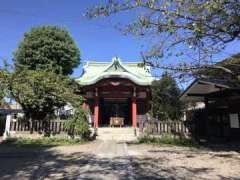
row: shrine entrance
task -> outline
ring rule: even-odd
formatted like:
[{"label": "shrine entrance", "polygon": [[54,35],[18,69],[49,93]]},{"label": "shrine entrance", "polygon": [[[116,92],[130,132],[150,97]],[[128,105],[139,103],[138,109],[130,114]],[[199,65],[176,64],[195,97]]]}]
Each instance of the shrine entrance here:
[{"label": "shrine entrance", "polygon": [[125,98],[127,99],[101,99],[100,102],[100,117],[99,126],[105,127],[110,125],[110,120],[112,117],[116,117],[123,118],[124,122],[124,126],[130,126],[132,125],[131,112],[131,99],[129,98]]},{"label": "shrine entrance", "polygon": [[94,123],[94,127],[98,128],[99,127],[127,127],[131,126],[136,129],[137,125],[137,119],[143,118],[149,108],[149,98],[148,100],[149,94],[148,87],[140,86],[136,85],[131,81],[127,79],[119,78],[107,78],[98,82],[93,86],[85,87],[86,94],[84,103],[83,105],[85,109],[88,105],[92,115],[92,119]]},{"label": "shrine entrance", "polygon": [[149,111],[150,107],[151,92],[150,88],[151,84],[154,79],[151,75],[149,69],[144,66],[139,66],[139,62],[121,62],[119,58],[114,57],[111,62],[88,62],[84,68],[82,76],[77,80],[82,87],[79,92],[83,99],[83,109],[86,109],[89,113],[94,128],[110,126],[112,127],[116,126],[125,127],[131,126],[133,128],[137,128],[138,122],[146,117],[146,113]]}]

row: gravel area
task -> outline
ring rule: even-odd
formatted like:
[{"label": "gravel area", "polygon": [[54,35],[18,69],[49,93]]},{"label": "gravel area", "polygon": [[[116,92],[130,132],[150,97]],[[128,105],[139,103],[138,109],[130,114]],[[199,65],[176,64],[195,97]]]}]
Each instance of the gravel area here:
[{"label": "gravel area", "polygon": [[219,179],[240,179],[240,149],[236,150],[222,150],[218,148],[213,150],[211,149],[197,149],[184,147],[166,146],[140,145],[133,145],[128,147],[129,154],[138,157],[135,161],[140,168],[147,169],[154,174],[155,173],[160,176],[169,179],[212,179],[210,180]]},{"label": "gravel area", "polygon": [[68,146],[59,146],[48,148],[25,148],[9,147],[0,145],[0,179],[84,179],[109,180],[140,179],[146,180],[163,179],[233,179],[235,180],[240,179],[240,149],[213,149],[195,149],[182,147],[166,146],[139,145],[133,144],[128,144],[124,142],[118,142],[113,140],[107,141],[96,141],[88,144]]}]

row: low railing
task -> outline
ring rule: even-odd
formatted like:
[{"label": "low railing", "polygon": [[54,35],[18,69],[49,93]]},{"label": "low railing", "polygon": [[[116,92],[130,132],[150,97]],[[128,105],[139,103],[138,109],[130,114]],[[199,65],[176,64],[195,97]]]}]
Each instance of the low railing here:
[{"label": "low railing", "polygon": [[183,121],[165,121],[152,120],[148,121],[139,121],[139,132],[143,134],[160,135],[165,133],[178,134],[185,134],[189,133],[189,129],[188,128],[184,123]]},{"label": "low railing", "polygon": [[43,132],[47,129],[50,132],[54,134],[58,134],[62,132],[66,132],[67,131],[65,127],[64,126],[64,122],[66,121],[59,120],[55,120],[53,121],[48,122],[42,121],[32,121],[34,122],[26,121],[22,121],[24,122],[18,121],[11,121],[10,126],[10,131],[22,131],[39,132]]},{"label": "low railing", "polygon": [[[183,121],[168,121],[148,120],[150,121],[143,120],[139,120],[138,123],[139,131],[141,134],[145,134],[160,135],[165,133],[178,134],[188,134],[189,130],[187,126],[185,125]],[[18,121],[11,121],[10,126],[10,131],[33,132],[31,133],[38,132],[43,132],[47,130],[53,134],[59,134],[63,132],[67,132],[67,131],[64,125],[65,121],[61,120],[54,120],[49,122],[39,121],[32,121],[34,122],[26,121],[22,121],[24,122]]]}]

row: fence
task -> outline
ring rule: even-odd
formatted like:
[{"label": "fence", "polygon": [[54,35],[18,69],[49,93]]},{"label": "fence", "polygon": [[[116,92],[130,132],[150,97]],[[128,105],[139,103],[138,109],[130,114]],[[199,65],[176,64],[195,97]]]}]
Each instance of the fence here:
[{"label": "fence", "polygon": [[[165,133],[180,134],[188,134],[189,130],[187,126],[185,125],[183,121],[164,121],[152,120],[148,121],[144,120],[140,120],[139,122],[138,120],[139,131],[140,133],[145,134],[160,135]],[[67,132],[66,128],[64,126],[64,122],[66,121],[59,120],[55,120],[53,121],[48,122],[38,121],[33,121],[32,123],[29,121],[23,121],[25,122],[17,121],[11,121],[10,126],[10,131],[18,131],[25,132],[23,131],[34,132],[43,132],[47,129],[52,134],[59,134],[63,132]]]},{"label": "fence", "polygon": [[67,131],[64,126],[64,121],[59,120],[56,120],[48,122],[38,121],[29,122],[31,121],[22,121],[24,122],[18,121],[11,121],[10,126],[10,131],[22,131],[39,132],[43,132],[47,129],[53,134],[58,134],[62,132],[66,132]]},{"label": "fence", "polygon": [[187,134],[189,133],[189,129],[188,128],[184,123],[183,121],[164,121],[152,120],[148,121],[144,120],[146,121],[139,121],[139,132],[143,134],[160,135],[165,133],[178,134],[178,135],[183,134]]}]

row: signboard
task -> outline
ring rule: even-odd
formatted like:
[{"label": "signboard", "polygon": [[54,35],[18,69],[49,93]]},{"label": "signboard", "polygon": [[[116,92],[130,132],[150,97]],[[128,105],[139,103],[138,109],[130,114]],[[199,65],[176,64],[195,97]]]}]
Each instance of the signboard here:
[{"label": "signboard", "polygon": [[233,128],[239,128],[239,121],[238,114],[236,113],[234,114],[230,114],[230,127]]},{"label": "signboard", "polygon": [[94,92],[87,92],[86,95],[87,98],[92,98],[94,94]]},{"label": "signboard", "polygon": [[140,92],[137,94],[138,98],[146,98],[147,95],[146,92]]}]

